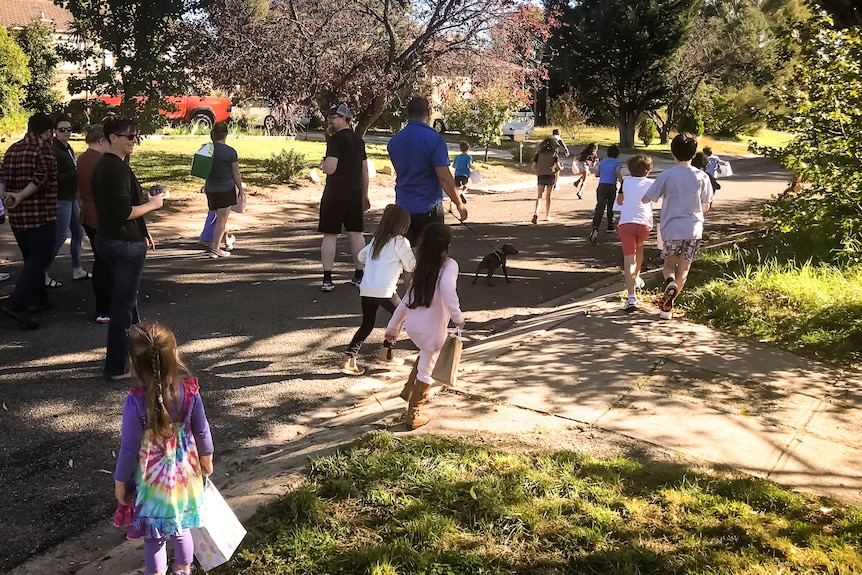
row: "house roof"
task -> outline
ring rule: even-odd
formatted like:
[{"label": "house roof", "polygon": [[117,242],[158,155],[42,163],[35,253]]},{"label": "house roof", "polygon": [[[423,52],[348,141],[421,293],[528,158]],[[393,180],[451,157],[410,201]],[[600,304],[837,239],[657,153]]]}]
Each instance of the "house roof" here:
[{"label": "house roof", "polygon": [[72,14],[68,10],[56,5],[50,0],[2,0],[0,4],[0,26],[7,28],[17,28],[26,26],[35,18],[39,19],[57,32],[65,32],[69,30],[69,25],[73,20]]}]

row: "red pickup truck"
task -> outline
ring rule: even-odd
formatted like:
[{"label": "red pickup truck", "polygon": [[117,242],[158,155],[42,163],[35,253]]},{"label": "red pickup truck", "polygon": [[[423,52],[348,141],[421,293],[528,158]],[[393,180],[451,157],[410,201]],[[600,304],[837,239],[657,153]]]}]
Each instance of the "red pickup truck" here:
[{"label": "red pickup truck", "polygon": [[[177,108],[173,111],[160,110],[160,113],[171,122],[175,124],[197,122],[208,128],[216,122],[229,120],[231,115],[231,102],[229,98],[190,96],[169,96],[164,98]],[[105,95],[92,97],[91,100],[100,102],[111,108],[119,105],[123,99],[122,95],[112,96]]]}]

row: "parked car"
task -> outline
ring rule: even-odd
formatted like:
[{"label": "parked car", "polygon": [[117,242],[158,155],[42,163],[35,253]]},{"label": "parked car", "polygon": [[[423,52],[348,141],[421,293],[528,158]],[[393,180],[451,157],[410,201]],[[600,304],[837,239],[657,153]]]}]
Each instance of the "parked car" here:
[{"label": "parked car", "polygon": [[514,114],[513,118],[502,127],[502,135],[514,140],[516,133],[524,133],[525,136],[529,136],[534,132],[535,124],[534,113],[530,110],[522,110]]},{"label": "parked car", "polygon": [[[187,96],[167,96],[165,99],[177,108],[171,111],[161,109],[159,113],[171,123],[177,124],[197,122],[204,128],[211,128],[215,122],[226,121],[230,120],[232,109],[230,99],[206,96]],[[93,101],[104,104],[108,109],[121,105],[124,96],[101,95],[92,97]]]},{"label": "parked car", "polygon": [[[301,114],[302,107],[294,106],[288,106],[288,110],[278,110],[277,105],[263,98],[249,98],[239,102],[235,108],[236,121],[247,122],[250,127],[263,128],[269,132],[280,131],[291,133],[298,128],[304,129],[309,125],[310,119],[307,114]],[[289,126],[282,126],[285,117],[294,118],[292,122],[286,122]]]}]

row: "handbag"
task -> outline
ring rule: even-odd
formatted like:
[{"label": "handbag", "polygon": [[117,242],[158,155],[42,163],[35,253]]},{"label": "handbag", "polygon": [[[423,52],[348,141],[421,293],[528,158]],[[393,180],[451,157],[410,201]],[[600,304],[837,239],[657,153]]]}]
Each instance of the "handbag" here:
[{"label": "handbag", "polygon": [[228,561],[235,551],[247,532],[227,503],[210,480],[206,477],[204,492],[203,505],[200,511],[202,526],[191,530],[194,547],[194,554],[203,570],[208,571]]},{"label": "handbag", "polygon": [[210,143],[206,143],[193,155],[191,169],[191,175],[201,178],[207,179],[212,169],[213,161],[214,146]]},{"label": "handbag", "polygon": [[237,199],[236,203],[231,207],[231,211],[241,214],[245,212],[247,203],[246,192],[240,189],[237,189]]},{"label": "handbag", "polygon": [[461,337],[461,330],[457,329],[448,335],[439,353],[436,363],[432,372],[432,377],[442,383],[453,386],[456,385],[457,373],[462,352],[463,343]]}]

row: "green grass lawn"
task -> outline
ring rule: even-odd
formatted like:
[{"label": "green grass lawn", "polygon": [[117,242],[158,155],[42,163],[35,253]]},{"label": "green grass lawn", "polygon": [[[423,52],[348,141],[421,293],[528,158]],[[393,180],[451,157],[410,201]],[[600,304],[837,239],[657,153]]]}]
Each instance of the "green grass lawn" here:
[{"label": "green grass lawn", "polygon": [[839,267],[790,261],[782,262],[764,254],[773,254],[775,249],[759,238],[732,248],[704,252],[693,267],[685,295],[680,300],[680,305],[688,312],[686,317],[705,323],[718,329],[760,341],[768,342],[802,355],[847,366],[862,365],[862,266]]},{"label": "green grass lawn", "polygon": [[221,574],[266,575],[298,574],[441,575],[511,574],[694,575],[825,573],[846,574],[862,572],[862,511],[838,503],[800,494],[742,474],[621,458],[599,459],[569,451],[540,454],[524,454],[474,444],[464,439],[430,436],[398,438],[387,432],[374,432],[329,457],[309,462],[305,484],[259,511],[246,525],[249,533],[235,559],[213,572]]}]

